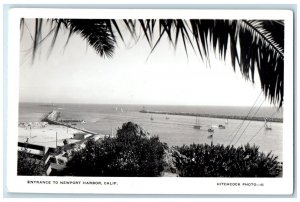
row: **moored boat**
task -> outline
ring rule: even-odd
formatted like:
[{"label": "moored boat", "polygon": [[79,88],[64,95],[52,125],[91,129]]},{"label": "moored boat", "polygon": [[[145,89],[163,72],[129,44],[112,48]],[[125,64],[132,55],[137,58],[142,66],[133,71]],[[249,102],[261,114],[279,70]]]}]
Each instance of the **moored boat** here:
[{"label": "moored boat", "polygon": [[271,123],[267,121],[267,118],[265,118],[265,125],[264,123],[265,130],[272,130]]},{"label": "moored boat", "polygon": [[221,124],[217,126],[219,127],[217,128],[221,129],[225,129],[225,126]]},{"label": "moored boat", "polygon": [[214,132],[214,129],[210,128],[209,127],[208,132]]},{"label": "moored boat", "polygon": [[201,128],[200,123],[198,117],[196,117],[196,122],[194,126],[193,125],[194,129],[200,129]]}]

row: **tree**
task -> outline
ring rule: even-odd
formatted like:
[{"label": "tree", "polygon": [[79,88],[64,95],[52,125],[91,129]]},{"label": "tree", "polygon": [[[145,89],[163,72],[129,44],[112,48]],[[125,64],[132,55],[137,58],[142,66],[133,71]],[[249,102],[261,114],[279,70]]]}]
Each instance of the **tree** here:
[{"label": "tree", "polygon": [[192,144],[188,146],[186,144],[173,150],[174,163],[178,172],[179,176],[186,177],[276,177],[282,175],[282,164],[277,159],[279,158],[270,153],[266,154],[259,151],[259,147],[255,146],[256,145],[251,146],[248,144],[237,147],[220,145],[196,144]]},{"label": "tree", "polygon": [[[176,49],[179,40],[181,40],[188,55],[188,47],[197,52],[203,60],[209,60],[210,49],[211,45],[213,49],[224,61],[229,51],[233,69],[236,70],[236,66],[240,67],[241,72],[245,79],[254,82],[254,72],[258,71],[261,84],[261,88],[265,96],[269,98],[271,102],[281,107],[283,103],[284,94],[283,90],[284,83],[283,79],[284,67],[284,22],[280,20],[212,20],[192,19],[188,20],[178,19],[134,19],[115,20],[113,19],[54,19],[46,21],[51,23],[51,30],[47,36],[53,33],[52,43],[50,49],[54,46],[58,33],[63,28],[69,29],[69,36],[66,42],[66,45],[73,34],[80,34],[101,57],[112,57],[119,38],[123,43],[125,40],[123,36],[124,30],[119,27],[125,27],[130,33],[133,39],[137,40],[141,37],[137,34],[137,30],[142,30],[142,34],[147,40],[153,51],[165,35]],[[41,36],[44,19],[35,19],[35,33],[33,37],[33,61],[39,44],[45,39]],[[23,30],[25,22],[24,18],[21,21],[21,29]]]},{"label": "tree", "polygon": [[32,156],[29,152],[28,154],[28,150],[25,148],[24,150],[18,151],[18,162],[17,166],[18,166],[17,170],[17,174],[19,175],[30,176],[40,176],[45,175],[45,168],[42,160],[38,160],[33,157]]},{"label": "tree", "polygon": [[115,138],[107,137],[100,141],[88,140],[83,149],[73,152],[71,159],[67,163],[64,175],[75,176],[110,176],[117,177],[115,176],[147,177],[160,176],[164,168],[165,164],[164,160],[165,150],[167,148],[166,144],[160,142],[158,137],[152,137],[138,125],[131,122],[123,124],[122,128],[118,130]]}]

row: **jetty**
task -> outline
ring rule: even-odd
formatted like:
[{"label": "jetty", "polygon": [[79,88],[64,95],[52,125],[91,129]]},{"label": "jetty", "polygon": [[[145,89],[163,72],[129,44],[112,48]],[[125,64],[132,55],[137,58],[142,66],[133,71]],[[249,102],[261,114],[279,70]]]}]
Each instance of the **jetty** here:
[{"label": "jetty", "polygon": [[[160,114],[167,115],[177,115],[186,116],[205,117],[212,118],[231,119],[244,120],[259,121],[265,121],[265,117],[255,117],[245,116],[227,115],[208,114],[196,113],[177,112],[158,111],[141,110],[140,113]],[[283,123],[283,119],[281,118],[276,118],[275,117],[268,119],[268,122],[276,122]]]},{"label": "jetty", "polygon": [[[39,162],[42,162],[46,170],[45,175],[50,176],[58,176],[62,170],[66,167],[66,163],[60,163],[59,160],[64,162],[68,158],[64,155],[70,155],[67,153],[71,150],[74,150],[74,148],[81,148],[83,144],[87,141],[91,139],[96,140],[100,138],[101,134],[96,133],[85,129],[74,126],[69,124],[69,122],[73,122],[74,120],[70,120],[71,121],[60,119],[61,112],[57,111],[58,110],[54,110],[49,113],[42,119],[42,123],[54,124],[55,125],[60,125],[78,130],[90,135],[81,140],[72,143],[68,143],[61,146],[52,147],[48,147],[41,145],[34,144],[26,142],[18,142],[18,153],[24,152],[27,154],[26,158],[31,159],[35,159]],[[84,120],[75,120],[77,122]],[[56,140],[57,142],[57,135]]]},{"label": "jetty", "polygon": [[[60,125],[71,128],[87,133],[88,134],[97,135],[99,134],[82,128],[77,127],[73,125],[67,124],[72,121],[63,120],[59,120],[59,118],[61,114],[62,113],[56,110],[53,110],[53,111],[46,115],[42,120],[44,122],[48,122],[50,124]],[[75,120],[75,122],[81,122],[84,120]]]}]

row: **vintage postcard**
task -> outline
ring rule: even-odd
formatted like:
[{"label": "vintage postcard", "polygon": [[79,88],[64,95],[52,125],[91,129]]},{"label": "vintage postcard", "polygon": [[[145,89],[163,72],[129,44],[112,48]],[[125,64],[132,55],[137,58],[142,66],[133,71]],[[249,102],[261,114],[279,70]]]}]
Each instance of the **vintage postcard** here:
[{"label": "vintage postcard", "polygon": [[188,10],[108,9],[10,9],[9,14],[8,50],[7,139],[7,188],[9,192],[36,193],[164,194],[212,194],[287,195],[293,193],[293,20],[293,12],[286,10],[208,10],[192,9]]}]

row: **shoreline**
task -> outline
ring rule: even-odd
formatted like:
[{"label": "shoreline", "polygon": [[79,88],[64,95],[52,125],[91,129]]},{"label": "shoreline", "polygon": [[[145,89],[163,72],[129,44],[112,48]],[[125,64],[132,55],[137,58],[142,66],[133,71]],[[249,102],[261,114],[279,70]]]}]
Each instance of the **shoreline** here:
[{"label": "shoreline", "polygon": [[[31,129],[28,127],[18,127],[19,132],[18,137],[18,141],[20,142],[24,142],[28,141],[28,143],[40,145],[48,147],[64,146],[63,141],[66,139],[70,141],[70,143],[76,142],[76,140],[72,138],[74,134],[79,132],[81,132],[75,129],[69,128],[68,128],[64,126],[54,125],[48,124],[50,125],[48,125],[44,127],[32,127]],[[56,139],[57,136],[57,141]]]},{"label": "shoreline", "polygon": [[[258,121],[262,121],[264,122],[266,117],[252,117],[242,116],[228,115],[224,115],[206,114],[195,113],[177,112],[158,111],[141,110],[138,112],[143,113],[158,114],[171,115],[190,116],[202,117],[215,118],[227,119],[244,120]],[[269,118],[267,117],[268,122],[274,122],[283,123],[283,118]]]},{"label": "shoreline", "polygon": [[49,147],[64,146],[64,140],[68,140],[68,144],[79,144],[89,139],[94,138],[96,139],[101,138],[105,136],[104,134],[99,134],[93,135],[91,134],[87,137],[83,139],[78,139],[74,138],[74,134],[83,132],[82,130],[78,130],[74,128],[61,125],[49,124],[49,125],[41,127],[28,127],[18,126],[18,142],[23,142],[21,143],[27,142],[33,144]]},{"label": "shoreline", "polygon": [[69,123],[76,122],[82,122],[85,120],[77,120],[73,121],[73,119],[71,120],[63,119],[65,120],[59,120],[59,118],[61,114],[61,112],[56,110],[53,110],[42,119],[42,121],[44,121],[48,123],[48,124],[64,126],[65,127],[71,128],[76,130],[81,131],[88,134],[94,135],[98,135],[100,134],[84,129],[85,128],[80,128],[76,126],[73,126]]}]

